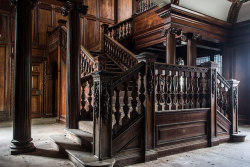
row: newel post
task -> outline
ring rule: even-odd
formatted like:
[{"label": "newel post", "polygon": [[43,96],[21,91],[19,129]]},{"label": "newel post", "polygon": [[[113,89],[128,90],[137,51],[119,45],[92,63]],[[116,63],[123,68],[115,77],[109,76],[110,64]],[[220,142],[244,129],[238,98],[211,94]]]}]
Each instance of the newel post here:
[{"label": "newel post", "polygon": [[231,129],[230,135],[238,133],[238,86],[240,81],[235,80],[233,79],[229,80],[228,82],[231,86],[230,93],[231,105],[230,109],[231,107],[230,120],[232,124],[231,127],[230,131]]},{"label": "newel post", "polygon": [[218,64],[214,62],[207,62],[202,64],[203,67],[207,67],[209,70],[207,74],[208,82],[207,84],[208,88],[208,93],[207,91],[209,104],[210,111],[208,115],[208,145],[211,146],[217,145],[219,144],[216,138],[217,136],[217,122],[216,118],[217,106],[217,68]]},{"label": "newel post", "polygon": [[111,157],[112,155],[112,108],[111,104],[112,99],[111,84],[111,80],[112,74],[109,73],[104,71],[99,71],[92,74],[94,82],[94,142],[93,147],[94,155],[96,156],[101,160],[107,159]]},{"label": "newel post", "polygon": [[101,37],[102,35],[101,40],[101,51],[104,52],[105,43],[104,38],[105,40],[105,34],[108,34],[108,30],[109,26],[108,24],[103,24],[101,25],[102,31]]},{"label": "newel post", "polygon": [[138,62],[144,61],[146,63],[145,74],[146,76],[145,85],[146,90],[145,95],[146,100],[145,98],[146,105],[145,103],[146,108],[145,115],[145,161],[147,161],[152,160],[157,158],[157,152],[153,151],[153,150],[155,146],[155,132],[154,128],[155,122],[155,84],[154,86],[155,80],[155,66],[154,64],[156,60],[157,57],[158,56],[149,52],[145,52],[138,55],[137,56]]}]

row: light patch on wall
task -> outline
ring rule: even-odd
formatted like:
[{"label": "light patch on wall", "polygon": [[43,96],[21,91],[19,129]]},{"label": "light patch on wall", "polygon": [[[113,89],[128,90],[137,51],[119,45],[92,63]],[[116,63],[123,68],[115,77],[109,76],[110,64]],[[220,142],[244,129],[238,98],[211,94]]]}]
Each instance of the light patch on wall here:
[{"label": "light patch on wall", "polygon": [[237,22],[242,22],[243,21],[250,20],[250,1],[245,3],[244,3],[241,8],[239,12],[239,13],[238,17]]},{"label": "light patch on wall", "polygon": [[231,5],[232,3],[226,0],[180,0],[180,4],[179,5],[181,6],[195,11],[212,17],[225,21],[227,20],[228,13]]}]

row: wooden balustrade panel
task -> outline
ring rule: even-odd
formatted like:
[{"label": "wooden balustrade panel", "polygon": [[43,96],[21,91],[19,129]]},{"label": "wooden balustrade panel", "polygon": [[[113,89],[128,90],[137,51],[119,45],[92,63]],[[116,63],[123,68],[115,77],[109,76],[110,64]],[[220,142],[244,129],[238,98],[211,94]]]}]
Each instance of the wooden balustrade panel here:
[{"label": "wooden balustrade panel", "polygon": [[206,98],[209,94],[207,86],[208,79],[206,75],[209,69],[197,67],[178,66],[156,63],[155,68],[155,100],[156,104],[155,105],[155,111],[161,111],[174,110],[185,109],[204,108],[208,107]]},{"label": "wooden balustrade panel", "polygon": [[[140,130],[144,127],[144,119],[143,119],[145,112],[145,108],[144,104],[145,98],[145,88],[144,81],[145,81],[144,66],[140,66],[141,64],[138,64],[139,67],[132,73],[130,68],[129,72],[124,72],[124,76],[115,81],[113,84],[114,85],[112,89],[113,94],[112,99],[112,112],[113,110],[112,119],[112,134],[113,138],[112,145],[112,151],[113,155],[121,152],[122,151],[134,149],[136,150],[140,150],[144,147],[142,142],[144,133]],[[132,67],[132,71],[135,69]]]},{"label": "wooden balustrade panel", "polygon": [[137,0],[136,5],[136,13],[139,14],[140,14],[152,8],[157,5],[153,0]]},{"label": "wooden balustrade panel", "polygon": [[112,38],[118,41],[122,40],[132,35],[133,33],[133,19],[131,18],[128,19],[123,21],[118,24],[115,25],[111,27],[109,27],[108,31],[108,35]]},{"label": "wooden balustrade panel", "polygon": [[230,101],[231,95],[229,89],[230,91],[231,87],[230,85],[218,72],[217,74],[217,111],[219,112],[227,118],[229,119],[230,113],[231,115],[232,110],[230,106],[231,106],[231,99]]},{"label": "wooden balustrade panel", "polygon": [[132,68],[136,63],[137,65],[137,59],[135,55],[131,52],[116,41],[110,37],[106,35],[104,37],[104,50],[105,52],[109,57],[111,59],[119,65],[124,71],[130,69],[128,68]]},{"label": "wooden balustrade panel", "polygon": [[208,118],[209,108],[199,109],[180,110],[172,111],[156,112],[156,116],[155,120],[156,126],[156,149],[159,155],[162,156],[185,151],[191,150],[195,148],[201,148],[207,146],[208,124]]}]

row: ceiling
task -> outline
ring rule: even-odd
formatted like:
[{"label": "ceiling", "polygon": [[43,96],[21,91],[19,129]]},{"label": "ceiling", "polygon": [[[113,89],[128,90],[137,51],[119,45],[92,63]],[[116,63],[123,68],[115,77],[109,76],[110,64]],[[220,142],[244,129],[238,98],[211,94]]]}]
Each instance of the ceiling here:
[{"label": "ceiling", "polygon": [[163,6],[170,3],[174,3],[175,4],[195,11],[215,18],[233,23],[241,22],[243,21],[250,20],[250,0],[154,0],[159,6]]}]

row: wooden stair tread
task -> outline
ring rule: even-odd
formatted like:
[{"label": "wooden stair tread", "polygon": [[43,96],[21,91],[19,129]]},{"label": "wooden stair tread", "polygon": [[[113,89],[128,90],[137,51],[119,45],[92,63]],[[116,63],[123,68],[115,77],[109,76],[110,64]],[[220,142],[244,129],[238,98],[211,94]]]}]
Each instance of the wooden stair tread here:
[{"label": "wooden stair tread", "polygon": [[78,144],[75,142],[74,142],[67,138],[66,137],[65,135],[54,135],[50,136],[51,140],[59,147],[59,151],[62,153],[66,154],[69,158],[76,166],[81,167],[92,167],[97,166],[108,167],[113,165],[115,161],[114,159],[110,159],[102,161],[99,161],[97,157],[95,156],[90,152],[89,152],[83,148]]},{"label": "wooden stair tread", "polygon": [[79,129],[65,129],[65,131],[66,137],[74,142],[78,143],[79,145],[89,151],[92,151],[93,145],[93,135],[87,132],[85,132]]}]

